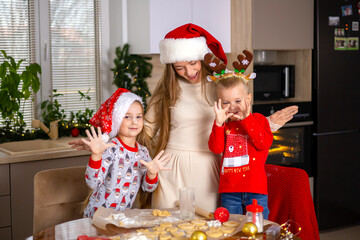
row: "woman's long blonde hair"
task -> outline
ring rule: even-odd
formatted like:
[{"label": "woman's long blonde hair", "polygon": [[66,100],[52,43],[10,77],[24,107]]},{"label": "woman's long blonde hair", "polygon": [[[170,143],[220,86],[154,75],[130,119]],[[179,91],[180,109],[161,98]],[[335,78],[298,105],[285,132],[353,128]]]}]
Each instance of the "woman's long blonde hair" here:
[{"label": "woman's long blonde hair", "polygon": [[[162,150],[166,148],[170,133],[170,123],[171,121],[170,108],[174,107],[180,95],[181,90],[179,84],[179,80],[187,81],[187,80],[178,75],[175,70],[172,64],[166,64],[164,71],[163,77],[159,81],[152,95],[148,108],[154,108],[154,120],[144,119],[155,126],[155,132],[158,134],[146,143],[142,142],[150,149],[154,156]],[[202,93],[207,100],[206,85],[208,83],[205,77],[211,73],[211,71],[207,65],[201,60],[201,80],[202,88],[201,86]]]}]

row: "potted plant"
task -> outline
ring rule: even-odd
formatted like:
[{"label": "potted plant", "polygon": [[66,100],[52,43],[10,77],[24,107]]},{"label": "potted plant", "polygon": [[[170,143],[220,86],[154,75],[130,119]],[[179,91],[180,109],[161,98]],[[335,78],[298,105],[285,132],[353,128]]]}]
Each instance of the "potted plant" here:
[{"label": "potted plant", "polygon": [[[18,138],[22,136],[24,132],[24,128],[26,125],[23,119],[23,115],[20,108],[24,106],[25,100],[29,99],[34,93],[38,92],[40,85],[39,75],[41,74],[41,68],[39,64],[35,63],[30,63],[24,70],[20,71],[20,66],[24,59],[22,59],[16,62],[13,57],[7,55],[4,50],[0,50],[1,54],[0,77],[1,84],[0,85],[0,110],[1,116],[5,121],[5,129],[10,127],[15,130],[10,132],[18,132],[14,138]],[[21,139],[13,139],[17,141]],[[11,140],[14,136],[11,136]]]},{"label": "potted plant", "polygon": [[[84,136],[86,136],[85,131],[87,129],[91,126],[89,122],[92,117],[94,113],[94,109],[85,108],[85,110],[83,111],[79,110],[75,113],[71,112],[70,123],[71,130],[70,134],[74,137],[76,137],[80,134]],[[89,95],[89,93],[91,89],[88,89],[86,93],[79,91],[78,92],[80,95],[80,101],[84,101],[84,106],[86,106],[86,100],[91,100],[91,98]]]},{"label": "potted plant", "polygon": [[57,92],[57,89],[53,89],[53,94],[49,96],[50,100],[46,100],[41,103],[41,117],[45,126],[50,126],[52,122],[57,121],[58,121],[58,131],[59,137],[65,136],[69,135],[67,127],[68,126],[68,122],[66,119],[67,115],[66,117],[65,111],[62,107],[57,98],[63,96],[63,94]]}]

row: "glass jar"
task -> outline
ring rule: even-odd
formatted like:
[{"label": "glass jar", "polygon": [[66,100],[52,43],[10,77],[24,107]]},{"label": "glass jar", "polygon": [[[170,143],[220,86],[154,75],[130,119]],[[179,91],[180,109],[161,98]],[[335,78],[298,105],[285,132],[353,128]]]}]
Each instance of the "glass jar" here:
[{"label": "glass jar", "polygon": [[256,225],[258,229],[258,233],[264,232],[263,231],[263,207],[257,204],[257,200],[255,199],[253,199],[253,203],[249,205],[246,206],[246,210],[247,210],[246,214],[247,222],[251,222],[255,224]]}]

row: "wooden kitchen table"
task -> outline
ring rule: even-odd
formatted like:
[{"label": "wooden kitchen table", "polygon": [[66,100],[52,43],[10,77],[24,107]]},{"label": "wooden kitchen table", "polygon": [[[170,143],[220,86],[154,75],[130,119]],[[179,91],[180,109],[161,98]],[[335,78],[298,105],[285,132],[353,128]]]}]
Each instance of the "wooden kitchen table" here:
[{"label": "wooden kitchen table", "polygon": [[[62,223],[57,225],[49,228],[33,235],[26,240],[42,240],[59,239],[76,240],[79,236],[84,235],[91,237],[101,237],[105,238],[122,234],[129,233],[134,230],[132,229],[119,228],[115,226],[108,226],[107,231],[98,228],[93,225],[91,218],[84,218]],[[242,233],[240,233],[228,238],[234,240],[241,239]],[[265,219],[264,224],[265,224],[264,229],[266,229],[268,225],[276,224]],[[293,239],[295,240],[299,240],[301,239],[295,236]],[[238,216],[243,216],[242,214]]]}]

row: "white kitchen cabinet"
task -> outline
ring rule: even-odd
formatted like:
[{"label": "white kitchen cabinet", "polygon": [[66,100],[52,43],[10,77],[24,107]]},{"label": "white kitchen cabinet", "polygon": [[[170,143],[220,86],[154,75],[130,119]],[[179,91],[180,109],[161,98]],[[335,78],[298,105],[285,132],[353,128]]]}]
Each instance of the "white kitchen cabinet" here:
[{"label": "white kitchen cabinet", "polygon": [[257,50],[285,50],[308,49],[312,49],[314,40],[313,36],[314,26],[314,0],[253,0],[253,48]]},{"label": "white kitchen cabinet", "polygon": [[184,24],[193,23],[202,27],[205,29],[221,42],[225,52],[231,52],[231,0],[141,0],[123,0],[124,5],[127,9],[126,14],[128,15],[122,20],[127,22],[127,27],[123,29],[123,39],[130,44],[130,53],[141,54],[159,54],[159,43],[169,31]]}]

